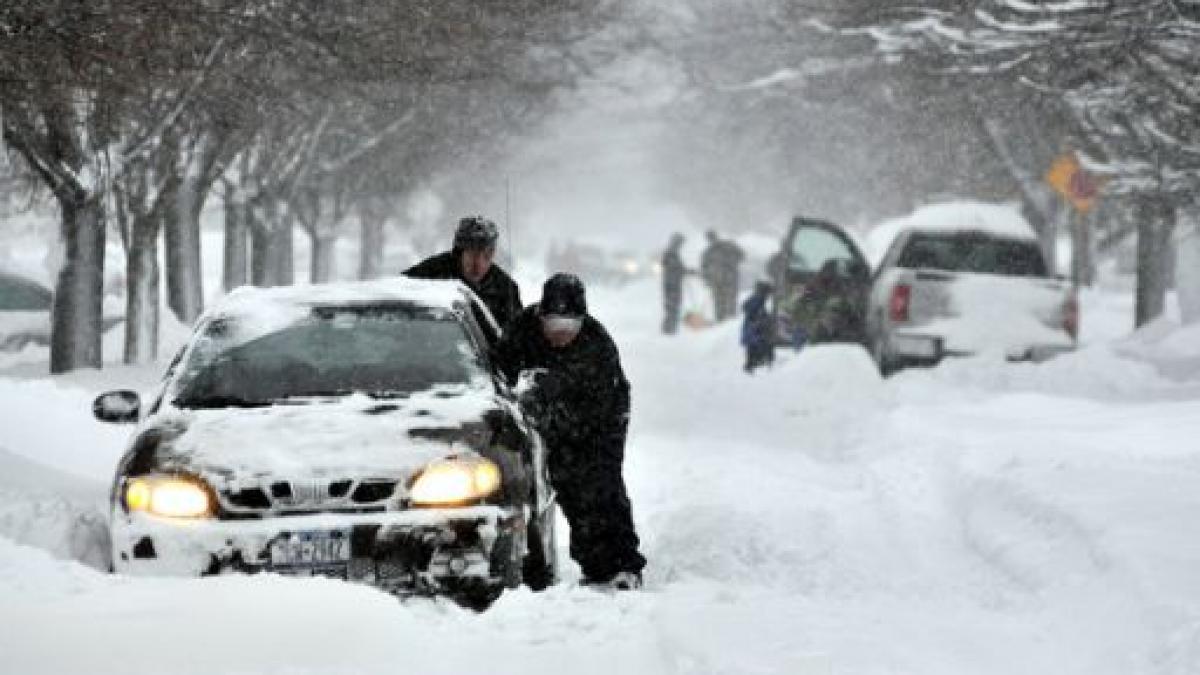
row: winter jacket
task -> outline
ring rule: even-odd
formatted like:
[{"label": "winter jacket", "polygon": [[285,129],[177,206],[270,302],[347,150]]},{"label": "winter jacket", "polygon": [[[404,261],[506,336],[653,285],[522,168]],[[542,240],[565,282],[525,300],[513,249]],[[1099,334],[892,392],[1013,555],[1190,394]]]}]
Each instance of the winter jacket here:
[{"label": "winter jacket", "polygon": [[687,270],[680,254],[679,246],[670,247],[665,251],[661,262],[664,291],[669,294],[682,295],[683,278]]},{"label": "winter jacket", "polygon": [[728,240],[718,239],[709,245],[702,254],[700,268],[701,274],[706,281],[712,285],[728,285],[736,289],[737,284],[738,269],[745,256],[744,251],[735,243]]},{"label": "winter jacket", "polygon": [[630,407],[630,387],[622,368],[617,347],[603,326],[591,316],[585,316],[580,333],[572,343],[560,349],[553,348],[543,335],[539,308],[536,304],[520,312],[493,351],[494,360],[510,384],[515,384],[521,371],[529,369],[547,369],[533,393],[541,413],[538,425],[551,448],[562,446],[593,455],[581,461],[621,461]]},{"label": "winter jacket", "polygon": [[498,326],[504,330],[522,308],[518,287],[511,277],[494,263],[478,285],[470,283],[462,276],[461,253],[457,248],[429,258],[406,270],[403,274],[412,278],[438,280],[460,280],[477,294],[490,311]]},{"label": "winter jacket", "polygon": [[742,307],[745,316],[743,322],[741,336],[741,342],[743,346],[750,348],[762,347],[771,343],[773,322],[771,313],[767,310],[768,293],[755,292],[744,301]]}]

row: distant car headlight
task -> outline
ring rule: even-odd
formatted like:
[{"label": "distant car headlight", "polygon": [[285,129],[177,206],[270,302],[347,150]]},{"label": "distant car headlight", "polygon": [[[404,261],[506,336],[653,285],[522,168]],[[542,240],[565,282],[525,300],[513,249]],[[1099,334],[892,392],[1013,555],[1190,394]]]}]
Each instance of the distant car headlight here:
[{"label": "distant car headlight", "polygon": [[501,482],[501,473],[498,466],[485,458],[439,460],[428,465],[414,483],[410,491],[410,496],[413,504],[423,506],[450,506],[474,502],[491,495],[499,489]]},{"label": "distant car headlight", "polygon": [[177,518],[199,518],[208,517],[213,514],[213,505],[209,489],[196,479],[169,476],[153,477],[134,477],[126,482],[124,493],[124,504],[129,511],[143,512],[162,517]]}]

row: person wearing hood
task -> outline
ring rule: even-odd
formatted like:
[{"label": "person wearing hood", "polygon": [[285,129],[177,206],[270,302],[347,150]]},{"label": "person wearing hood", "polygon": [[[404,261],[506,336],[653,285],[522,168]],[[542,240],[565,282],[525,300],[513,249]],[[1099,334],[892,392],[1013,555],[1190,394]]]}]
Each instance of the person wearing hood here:
[{"label": "person wearing hood", "polygon": [[622,471],[630,407],[630,385],[623,372],[617,347],[603,326],[588,314],[584,284],[575,275],[559,273],[545,281],[541,301],[520,312],[494,350],[495,361],[510,384],[516,386],[523,370],[538,373],[535,385],[521,394],[522,405],[531,415],[549,450],[549,472],[560,505],[570,526],[570,554],[581,566],[585,583],[624,590],[640,587],[645,559],[641,556]]},{"label": "person wearing hood", "polygon": [[[498,238],[498,230],[494,222],[481,216],[469,216],[461,219],[456,229],[451,250],[431,257],[409,268],[402,274],[411,278],[439,280],[460,280],[477,294],[489,310],[499,329],[504,330],[523,307],[517,285],[507,273],[493,262]],[[494,342],[497,337],[484,325],[489,338]]]}]

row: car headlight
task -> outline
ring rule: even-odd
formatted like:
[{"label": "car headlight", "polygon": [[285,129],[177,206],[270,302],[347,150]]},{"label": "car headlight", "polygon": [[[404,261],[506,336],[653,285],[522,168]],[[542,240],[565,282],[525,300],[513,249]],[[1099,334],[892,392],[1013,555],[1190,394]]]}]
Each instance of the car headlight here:
[{"label": "car headlight", "polygon": [[129,511],[138,511],[158,516],[174,518],[199,518],[211,516],[213,512],[213,505],[208,488],[196,479],[166,476],[160,477],[138,477],[130,479],[126,482],[124,493],[124,504]]},{"label": "car headlight", "polygon": [[498,466],[485,458],[439,460],[428,465],[415,481],[410,491],[410,496],[413,504],[425,506],[449,506],[470,503],[488,497],[499,489],[501,482],[501,473]]}]

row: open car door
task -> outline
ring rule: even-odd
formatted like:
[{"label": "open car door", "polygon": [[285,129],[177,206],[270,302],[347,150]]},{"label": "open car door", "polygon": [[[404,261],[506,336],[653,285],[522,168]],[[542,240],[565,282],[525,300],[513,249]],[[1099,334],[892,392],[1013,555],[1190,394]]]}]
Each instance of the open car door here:
[{"label": "open car door", "polygon": [[772,264],[771,274],[775,285],[775,307],[778,343],[799,347],[808,343],[831,342],[865,342],[865,315],[867,298],[871,283],[870,268],[863,253],[843,229],[831,222],[801,217],[795,217]]}]

